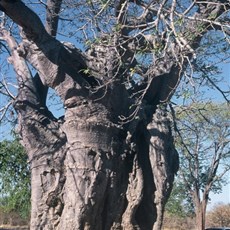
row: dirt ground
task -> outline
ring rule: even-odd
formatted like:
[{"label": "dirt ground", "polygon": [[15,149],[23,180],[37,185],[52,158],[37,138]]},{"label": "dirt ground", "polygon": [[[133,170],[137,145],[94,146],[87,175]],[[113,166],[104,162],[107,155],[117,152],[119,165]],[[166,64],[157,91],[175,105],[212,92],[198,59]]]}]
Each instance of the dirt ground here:
[{"label": "dirt ground", "polygon": [[12,226],[2,225],[4,226],[0,226],[0,230],[29,230],[29,227],[27,226]]}]

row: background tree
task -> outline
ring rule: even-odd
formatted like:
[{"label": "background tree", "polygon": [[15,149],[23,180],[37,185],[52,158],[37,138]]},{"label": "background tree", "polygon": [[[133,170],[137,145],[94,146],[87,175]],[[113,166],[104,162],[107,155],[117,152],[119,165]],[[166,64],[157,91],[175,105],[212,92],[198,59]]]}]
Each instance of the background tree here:
[{"label": "background tree", "polygon": [[169,215],[178,217],[184,219],[187,217],[193,217],[194,215],[194,208],[192,204],[193,203],[188,200],[187,192],[186,192],[183,184],[176,180],[174,181],[174,185],[169,199],[165,207],[165,210]]},{"label": "background tree", "polygon": [[[31,220],[31,229],[161,229],[164,207],[172,188],[174,176],[178,169],[178,156],[174,148],[169,119],[162,104],[170,99],[183,76],[185,80],[191,80],[191,70],[196,66],[207,70],[207,65],[196,62],[196,56],[205,53],[205,49],[197,49],[208,41],[218,41],[216,48],[226,55],[229,42],[229,2],[218,0],[209,2],[199,1],[104,1],[73,1],[49,0],[42,2],[11,0],[0,0],[1,19],[0,30],[2,52],[2,74],[5,78],[7,71],[6,56],[15,70],[17,78],[17,97],[12,92],[9,83],[3,80],[0,91],[7,96],[6,103],[0,111],[6,118],[12,103],[17,113],[18,131],[28,154],[31,170],[32,203]],[[52,88],[61,99],[65,109],[63,117],[57,118],[51,112],[46,101],[48,87]],[[59,42],[63,38],[70,42]]]},{"label": "background tree", "polygon": [[4,211],[8,213],[14,211],[20,214],[22,218],[29,218],[30,212],[30,176],[29,169],[27,161],[27,156],[25,152],[23,147],[19,143],[18,139],[11,141],[4,141],[0,142],[0,203],[0,208],[5,210]]},{"label": "background tree", "polygon": [[207,212],[207,218],[206,225],[207,227],[211,227],[226,226],[226,227],[230,226],[230,204],[219,204],[214,207],[211,211]]},{"label": "background tree", "polygon": [[193,204],[195,213],[197,230],[203,230],[205,227],[205,217],[210,191],[217,193],[221,191],[223,185],[228,182],[224,176],[230,169],[230,122],[229,124],[230,114],[228,106],[224,104],[192,104],[187,107],[178,108],[175,123],[177,149],[179,153],[181,162],[178,177],[178,182],[181,188],[183,188],[181,192],[187,195],[187,201]]},{"label": "background tree", "polygon": [[173,188],[167,203],[165,207],[165,211],[163,223],[163,229],[172,229],[178,230],[191,229],[195,229],[194,216],[194,210],[192,205],[191,207],[191,203],[187,201],[187,194],[185,191],[184,185],[176,180],[174,182]]}]

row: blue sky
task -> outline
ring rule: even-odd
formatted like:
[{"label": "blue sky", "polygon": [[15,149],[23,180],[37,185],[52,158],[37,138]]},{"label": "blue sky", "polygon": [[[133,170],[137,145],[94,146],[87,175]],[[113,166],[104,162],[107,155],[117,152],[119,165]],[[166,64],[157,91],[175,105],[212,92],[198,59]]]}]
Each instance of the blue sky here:
[{"label": "blue sky", "polygon": [[[226,186],[223,187],[222,193],[218,194],[214,194],[212,193],[210,194],[211,200],[208,207],[209,211],[214,206],[219,203],[230,203],[230,173],[229,171],[226,177],[228,178],[229,182]],[[222,83],[222,86],[229,89],[230,85],[230,63],[227,63],[223,65],[223,75],[225,82]],[[223,98],[219,95],[217,96],[218,100],[223,100]]]},{"label": "blue sky", "polygon": [[[210,195],[211,201],[209,202],[207,210],[210,210],[216,205],[221,203],[228,204],[226,203],[230,204],[230,183],[227,184],[227,185],[223,187],[222,193],[218,194],[216,194],[210,193]],[[230,173],[228,173],[228,178],[230,178]]]}]

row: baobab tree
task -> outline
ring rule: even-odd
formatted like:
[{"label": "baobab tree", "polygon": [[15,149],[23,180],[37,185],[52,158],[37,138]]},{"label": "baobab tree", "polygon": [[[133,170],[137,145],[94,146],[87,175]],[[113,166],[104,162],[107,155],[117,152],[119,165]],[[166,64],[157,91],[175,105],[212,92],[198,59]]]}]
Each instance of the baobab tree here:
[{"label": "baobab tree", "polygon": [[[7,94],[12,99],[1,111],[6,114],[11,102],[17,113],[17,129],[28,155],[31,171],[32,204],[30,229],[36,229],[160,229],[162,221],[164,207],[172,188],[174,176],[178,169],[178,156],[174,146],[165,104],[170,99],[184,74],[196,57],[198,49],[206,35],[214,31],[221,34],[221,41],[227,44],[229,31],[229,1],[140,1],[71,1],[54,0],[40,1],[0,0],[0,10],[2,11],[0,32],[2,49],[9,53],[8,60],[15,70],[18,84],[17,97],[12,95],[6,82],[2,82],[3,93]],[[53,89],[60,98],[65,109],[64,116],[56,118],[47,106],[46,98],[49,87]],[[61,42],[58,38],[64,38],[63,34],[68,38],[68,42]]]}]

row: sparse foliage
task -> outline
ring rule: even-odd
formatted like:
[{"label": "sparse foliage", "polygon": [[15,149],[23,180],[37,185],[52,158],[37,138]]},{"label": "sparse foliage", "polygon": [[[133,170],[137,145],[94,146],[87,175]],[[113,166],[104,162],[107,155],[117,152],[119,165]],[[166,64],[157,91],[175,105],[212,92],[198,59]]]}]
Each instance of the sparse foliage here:
[{"label": "sparse foliage", "polygon": [[165,209],[168,214],[168,216],[174,217],[180,219],[180,218],[183,219],[187,217],[191,217],[190,218],[194,217],[194,207],[188,194],[185,188],[183,183],[181,183],[177,180],[175,180],[171,194],[167,203]]},{"label": "sparse foliage", "polygon": [[194,210],[192,205],[191,207],[191,203],[187,200],[188,197],[183,184],[178,182],[177,178],[174,182],[173,188],[168,201],[165,207],[165,212],[163,222],[163,230],[166,229],[184,230],[187,229],[194,229],[195,225],[194,220]]},{"label": "sparse foliage", "polygon": [[206,209],[209,199],[209,195],[210,191],[217,193],[221,191],[223,185],[228,182],[225,175],[230,169],[230,122],[229,124],[230,116],[228,105],[224,104],[201,104],[192,104],[186,107],[181,107],[176,110],[177,116],[175,122],[176,145],[179,153],[181,162],[178,177],[178,184],[182,187],[181,191],[193,205],[196,218],[196,223],[197,229],[204,229],[205,225],[205,219]]}]

